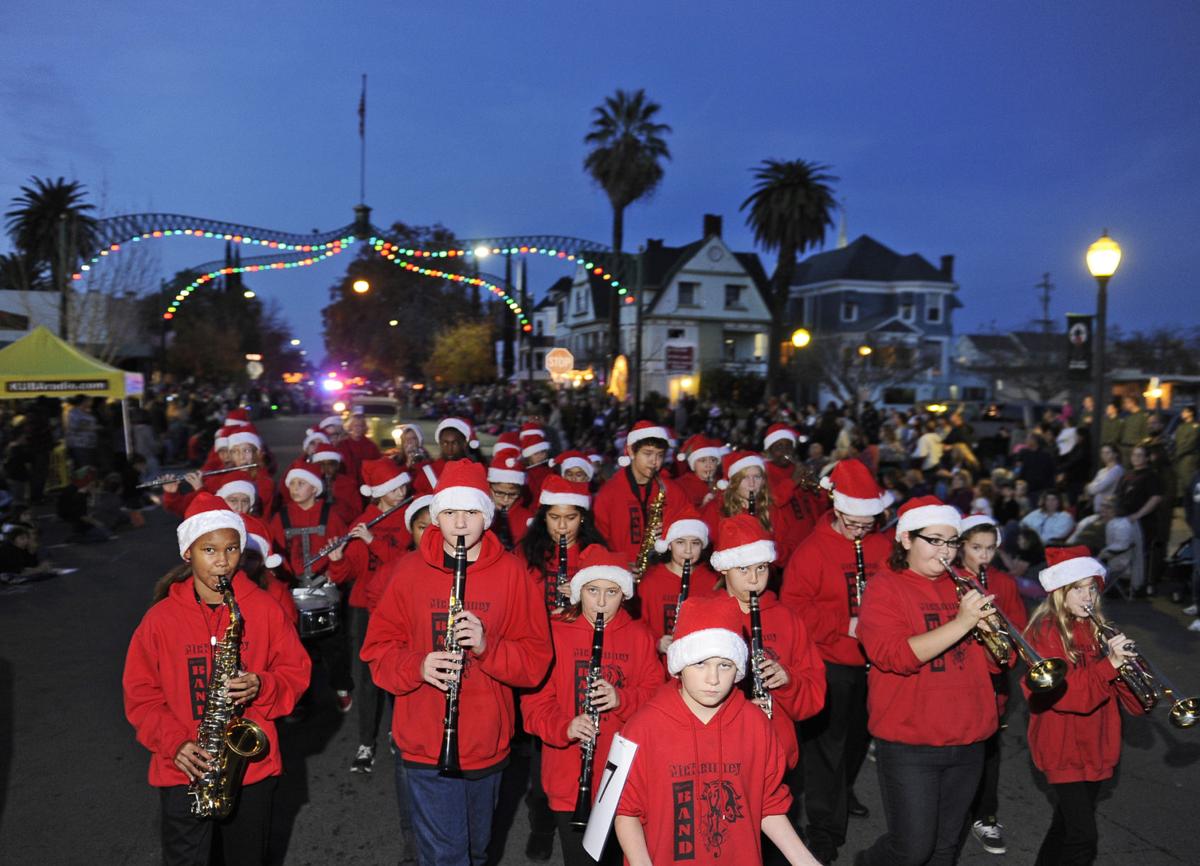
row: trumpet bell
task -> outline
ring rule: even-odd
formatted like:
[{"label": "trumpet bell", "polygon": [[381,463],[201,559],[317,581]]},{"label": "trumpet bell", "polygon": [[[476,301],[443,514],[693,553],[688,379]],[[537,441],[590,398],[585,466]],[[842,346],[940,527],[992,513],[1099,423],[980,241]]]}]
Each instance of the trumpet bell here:
[{"label": "trumpet bell", "polygon": [[1063,659],[1051,657],[1042,659],[1029,667],[1026,676],[1026,682],[1032,692],[1045,692],[1055,689],[1065,678],[1067,671],[1067,664]]},{"label": "trumpet bell", "polygon": [[1173,704],[1169,712],[1170,723],[1177,728],[1185,729],[1194,726],[1200,719],[1200,698],[1191,697],[1178,700]]}]

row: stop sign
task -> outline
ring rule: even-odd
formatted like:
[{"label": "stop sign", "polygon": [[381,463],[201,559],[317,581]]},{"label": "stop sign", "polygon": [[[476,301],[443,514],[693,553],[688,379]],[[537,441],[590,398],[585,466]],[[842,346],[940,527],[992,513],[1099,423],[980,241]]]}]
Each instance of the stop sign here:
[{"label": "stop sign", "polygon": [[544,360],[545,367],[551,374],[560,375],[565,374],[573,368],[574,364],[574,358],[571,352],[565,348],[557,347],[548,352]]}]

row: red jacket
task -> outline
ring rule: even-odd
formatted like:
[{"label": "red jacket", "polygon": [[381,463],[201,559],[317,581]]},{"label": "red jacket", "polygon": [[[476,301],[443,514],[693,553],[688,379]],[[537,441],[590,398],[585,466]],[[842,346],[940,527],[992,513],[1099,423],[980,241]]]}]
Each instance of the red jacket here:
[{"label": "red jacket", "polygon": [[529,493],[529,503],[534,504],[538,503],[541,489],[547,477],[554,472],[548,461],[529,467],[525,470],[526,476],[526,487]]},{"label": "red jacket", "polygon": [[996,669],[987,650],[969,634],[930,662],[920,663],[908,642],[909,638],[934,629],[954,619],[959,607],[955,584],[947,574],[931,580],[908,570],[899,573],[885,568],[870,580],[859,617],[858,634],[872,664],[868,676],[869,731],[877,738],[905,744],[938,746],[970,744],[988,739],[998,728],[998,716],[991,672]]},{"label": "red jacket", "polygon": [[[641,602],[640,609],[641,620],[649,630],[657,646],[662,637],[673,632],[675,615],[681,581],[681,577],[673,573],[666,563],[657,563],[648,569],[637,590],[637,595]],[[719,576],[706,562],[693,566],[689,589],[689,597],[701,598],[724,594],[724,590],[715,589],[715,584]]]},{"label": "red jacket", "polygon": [[[312,506],[306,510],[301,509],[294,501],[289,499],[281,512],[274,515],[270,521],[272,547],[283,556],[285,564],[294,577],[303,574],[304,555],[302,538],[296,535],[289,541],[286,537],[282,514],[286,513],[290,529],[299,529],[320,526],[321,515],[324,511],[322,498],[317,498]],[[323,531],[308,536],[309,557],[315,556],[328,540],[346,534],[347,530],[345,523],[330,508]],[[336,583],[344,582],[349,577],[345,558],[337,562],[332,562],[326,557],[314,562],[311,568],[313,574],[327,573],[330,580]]]},{"label": "red jacket", "polygon": [[779,503],[786,503],[791,499],[796,486],[794,478],[795,464],[780,466],[764,456],[766,464],[766,479],[771,491],[773,501]]},{"label": "red jacket", "polygon": [[[796,766],[800,756],[795,727],[795,722],[814,716],[824,707],[826,691],[826,677],[824,663],[808,635],[802,620],[779,603],[774,593],[768,591],[759,596],[764,650],[767,657],[780,663],[788,672],[791,681],[785,686],[770,692],[773,703],[772,726],[785,752],[788,768]],[[744,639],[750,644],[751,630],[749,612],[741,613],[737,600],[729,596],[731,604],[737,606],[742,618]],[[752,676],[748,667],[746,681],[750,681]]]},{"label": "red jacket", "polygon": [[[1072,639],[1081,655],[1080,663],[1071,664],[1063,685],[1049,693],[1031,694],[1026,684],[1022,683],[1030,708],[1028,739],[1032,760],[1051,784],[1100,781],[1111,777],[1119,760],[1121,745],[1121,716],[1118,704],[1133,714],[1144,715],[1145,709],[1133,696],[1110,663],[1100,655],[1100,645],[1089,622],[1076,620]],[[1043,619],[1028,636],[1030,643],[1044,657],[1068,658],[1061,636],[1051,619]]]},{"label": "red jacket", "polygon": [[349,475],[356,485],[361,482],[361,465],[364,461],[378,458],[382,456],[380,450],[374,441],[365,436],[361,439],[356,440],[348,436],[338,444],[337,449],[343,456],[346,470]]},{"label": "red jacket", "polygon": [[[673,483],[683,494],[686,500],[691,503],[693,507],[700,511],[704,506],[704,499],[710,492],[710,486],[693,472],[687,471],[676,478]],[[712,491],[719,496],[721,491]]]},{"label": "red jacket", "polygon": [[[460,763],[465,771],[490,769],[507,759],[514,730],[513,688],[531,688],[541,683],[553,655],[548,622],[542,602],[517,559],[506,553],[493,535],[485,532],[480,542],[480,557],[468,566],[464,595],[466,608],[478,616],[485,628],[486,648],[481,657],[469,653],[460,695]],[[384,567],[397,576],[388,582],[380,603],[372,614],[361,653],[379,687],[395,694],[392,733],[404,760],[423,765],[437,765],[440,750],[446,695],[422,679],[422,664],[427,654],[442,649],[453,570],[445,564],[442,533],[435,524],[424,531],[418,551]]]},{"label": "red jacket", "polygon": [[514,503],[506,513],[497,508],[492,527],[488,530],[499,537],[496,531],[496,521],[500,520],[502,515],[507,519],[509,530],[511,534],[514,547],[511,552],[516,552],[529,529],[529,525],[533,518],[533,514],[527,509],[518,503]]},{"label": "red jacket", "polygon": [[[850,620],[857,612],[855,551],[853,543],[836,531],[828,519],[822,519],[815,530],[795,551],[784,570],[780,599],[783,604],[800,616],[823,658],[835,664],[861,666],[866,660],[858,639],[849,635]],[[863,540],[864,568],[868,586],[875,575],[883,569],[891,548],[891,541],[881,533],[870,533]]]},{"label": "red jacket", "polygon": [[[632,564],[636,558],[643,540],[643,531],[649,508],[658,493],[657,484],[662,484],[666,491],[663,513],[663,528],[658,532],[661,537],[673,514],[685,505],[686,499],[682,492],[670,481],[659,475],[657,482],[644,499],[635,494],[632,470],[624,468],[606,482],[595,497],[593,511],[597,527],[607,542],[610,550],[625,555]],[[646,512],[641,506],[646,501]],[[645,488],[640,488],[640,492],[646,493]]]},{"label": "red jacket", "polygon": [[638,745],[616,814],[640,819],[651,859],[656,865],[684,861],[701,866],[761,862],[761,819],[766,816],[786,814],[793,799],[783,780],[787,759],[767,717],[736,688],[708,724],[702,724],[684,703],[677,681],[664,687],[634,715],[620,734]]},{"label": "red jacket", "polygon": [[[521,708],[525,730],[543,740],[542,780],[552,811],[569,812],[573,810],[577,796],[581,748],[579,741],[567,739],[567,727],[576,716],[584,712],[583,691],[591,661],[594,627],[582,615],[571,623],[556,617],[550,620],[555,659],[545,683],[538,690],[521,696]],[[664,674],[648,632],[624,610],[619,610],[604,629],[602,662],[603,678],[616,688],[620,701],[618,708],[600,715],[600,734],[593,760],[600,764],[594,778],[598,781],[603,771],[603,760],[617,731],[663,684]]]},{"label": "red jacket", "polygon": [[[352,539],[344,548],[343,557],[347,579],[352,580],[353,584],[348,601],[351,606],[369,609],[368,598],[372,591],[370,584],[375,581],[382,566],[402,556],[408,552],[412,537],[405,526],[402,507],[391,514],[370,529],[373,539],[369,546],[358,539]],[[377,518],[382,512],[377,504],[372,504],[350,524],[350,528]]]},{"label": "red jacket", "polygon": [[299,624],[299,613],[294,601],[289,584],[268,572],[264,589],[280,606],[293,624]]},{"label": "red jacket", "polygon": [[[122,682],[126,717],[135,728],[138,741],[152,752],[148,782],[155,787],[186,785],[189,779],[174,764],[174,756],[185,742],[196,739],[205,704],[212,665],[213,640],[222,641],[230,615],[224,606],[211,609],[197,599],[191,579],[172,584],[168,596],[149,608],[134,633],[127,654]],[[259,725],[271,742],[265,756],[248,764],[246,785],[283,772],[274,720],[289,713],[309,682],[311,662],[298,637],[295,627],[274,599],[238,571],[231,584],[245,624],[240,647],[242,668],[259,676],[261,689],[244,714]]]},{"label": "red jacket", "polygon": [[[542,599],[548,612],[561,608],[570,601],[566,597],[558,592],[558,564],[557,545],[552,549],[543,567],[528,564],[523,547],[518,545],[513,551],[525,569],[528,576],[536,588],[538,597]],[[571,579],[580,568],[579,562],[580,550],[578,543],[571,543],[567,549],[567,581]],[[549,574],[550,580],[546,581]]]},{"label": "red jacket", "polygon": [[255,486],[262,520],[268,522],[275,510],[276,498],[276,491],[272,476],[265,467],[259,467],[254,469],[237,473],[229,473],[224,475],[210,476],[204,479],[205,489],[214,494],[225,484],[233,480],[247,480]]}]

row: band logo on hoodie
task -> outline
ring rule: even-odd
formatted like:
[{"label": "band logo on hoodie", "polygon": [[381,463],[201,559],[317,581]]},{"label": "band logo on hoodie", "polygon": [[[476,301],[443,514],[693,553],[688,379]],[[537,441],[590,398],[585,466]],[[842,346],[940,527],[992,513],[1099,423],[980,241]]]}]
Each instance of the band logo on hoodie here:
[{"label": "band logo on hoodie", "polygon": [[209,677],[209,660],[208,655],[187,657],[188,684],[194,720],[200,720],[203,716],[206,702]]},{"label": "band logo on hoodie", "polygon": [[695,860],[696,837],[699,832],[701,842],[714,859],[719,858],[728,833],[728,826],[744,818],[743,797],[738,791],[733,780],[722,778],[704,782],[699,801],[699,821],[697,826],[697,804],[695,800],[695,782],[690,780],[672,783],[673,828],[673,861]]},{"label": "band logo on hoodie", "polygon": [[631,505],[629,508],[629,544],[641,544],[643,539],[643,513],[640,505]]},{"label": "band logo on hoodie", "polygon": [[[587,713],[587,680],[591,665],[590,657],[585,659],[576,659],[574,668],[575,704],[577,714]],[[602,663],[600,667],[600,678],[610,684],[617,690],[625,687],[625,678],[623,670],[620,666],[611,663],[607,664]]]}]

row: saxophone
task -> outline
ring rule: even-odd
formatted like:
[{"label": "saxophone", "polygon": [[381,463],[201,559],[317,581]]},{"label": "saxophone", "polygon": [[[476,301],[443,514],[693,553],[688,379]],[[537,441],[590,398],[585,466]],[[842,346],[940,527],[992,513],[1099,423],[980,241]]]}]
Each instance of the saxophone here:
[{"label": "saxophone", "polygon": [[666,487],[660,481],[657,492],[648,509],[648,515],[640,548],[632,570],[636,582],[640,582],[649,564],[649,559],[662,526],[666,494]]},{"label": "saxophone", "polygon": [[243,620],[229,580],[222,578],[220,585],[224,605],[229,609],[229,620],[222,641],[214,644],[213,670],[208,684],[205,705],[197,737],[197,744],[212,757],[211,769],[189,784],[190,811],[193,817],[219,819],[227,817],[233,809],[248,763],[266,752],[269,744],[266,734],[258,724],[242,717],[243,707],[236,707],[225,691],[225,681],[240,674],[240,646],[243,628]]}]

